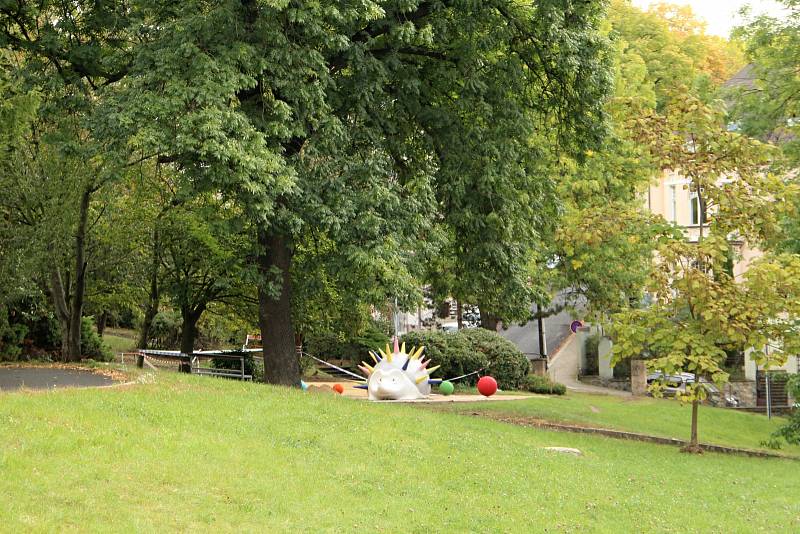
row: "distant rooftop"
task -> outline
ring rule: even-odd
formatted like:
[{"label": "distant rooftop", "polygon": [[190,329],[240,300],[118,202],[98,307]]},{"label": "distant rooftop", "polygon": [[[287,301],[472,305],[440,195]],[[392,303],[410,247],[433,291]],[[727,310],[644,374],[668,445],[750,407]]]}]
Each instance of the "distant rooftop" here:
[{"label": "distant rooftop", "polygon": [[741,69],[722,85],[726,88],[744,87],[751,88],[755,86],[755,79],[754,64],[750,62]]}]

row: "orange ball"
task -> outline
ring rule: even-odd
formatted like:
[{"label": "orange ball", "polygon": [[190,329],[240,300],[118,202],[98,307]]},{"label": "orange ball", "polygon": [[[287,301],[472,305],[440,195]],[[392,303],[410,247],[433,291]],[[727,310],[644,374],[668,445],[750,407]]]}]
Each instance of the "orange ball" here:
[{"label": "orange ball", "polygon": [[344,391],[344,389],[342,385],[337,383],[337,384],[334,385],[332,389],[339,394],[342,394]]}]

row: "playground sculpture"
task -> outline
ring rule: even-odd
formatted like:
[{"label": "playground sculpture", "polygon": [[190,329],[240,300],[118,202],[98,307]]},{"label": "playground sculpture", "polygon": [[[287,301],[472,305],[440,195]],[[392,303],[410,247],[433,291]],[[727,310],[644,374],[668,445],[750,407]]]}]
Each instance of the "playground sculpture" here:
[{"label": "playground sculpture", "polygon": [[374,362],[374,366],[364,361],[359,367],[368,377],[365,383],[356,387],[362,389],[366,389],[370,400],[411,400],[427,398],[431,391],[431,384],[440,384],[442,380],[431,378],[431,374],[441,366],[428,367],[431,360],[424,360],[422,353],[425,347],[420,347],[407,353],[405,343],[398,347],[398,341],[395,336],[393,351],[387,343],[385,350],[379,350],[379,355],[370,350],[370,355]]}]

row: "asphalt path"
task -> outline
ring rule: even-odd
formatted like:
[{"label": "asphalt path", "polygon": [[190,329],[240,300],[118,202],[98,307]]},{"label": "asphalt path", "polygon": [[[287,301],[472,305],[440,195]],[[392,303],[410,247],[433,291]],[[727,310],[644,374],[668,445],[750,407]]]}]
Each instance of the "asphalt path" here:
[{"label": "asphalt path", "polygon": [[0,367],[0,390],[6,391],[15,390],[23,388],[40,390],[70,387],[93,387],[110,385],[114,383],[113,379],[104,375],[83,370],[45,367]]}]

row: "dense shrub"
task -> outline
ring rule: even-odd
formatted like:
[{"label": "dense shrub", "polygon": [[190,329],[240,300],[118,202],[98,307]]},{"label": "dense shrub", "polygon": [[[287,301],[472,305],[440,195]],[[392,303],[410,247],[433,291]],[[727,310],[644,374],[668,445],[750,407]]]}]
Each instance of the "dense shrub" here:
[{"label": "dense shrub", "polygon": [[179,346],[181,335],[182,318],[179,312],[175,311],[160,311],[153,318],[150,330],[150,338],[149,343],[152,348],[159,349],[171,349]]},{"label": "dense shrub", "polygon": [[22,343],[27,331],[27,327],[22,324],[10,324],[8,320],[8,313],[4,306],[0,306],[0,361],[13,361],[17,360],[22,350]]},{"label": "dense shrub", "polygon": [[601,337],[599,334],[594,334],[587,337],[585,341],[585,347],[584,347],[586,359],[586,367],[582,370],[583,374],[590,375],[597,375],[599,372],[599,344]]},{"label": "dense shrub", "polygon": [[[422,331],[415,331],[405,334],[401,340],[406,343],[409,349],[413,346],[425,346],[424,355],[432,360],[432,365],[441,365],[440,369],[435,373],[436,377],[454,378],[487,367],[489,361],[483,352],[476,351],[465,337],[456,332]],[[458,382],[462,384],[473,384],[478,380],[478,375],[473,375]]]},{"label": "dense shrub", "polygon": [[358,363],[369,358],[368,351],[385,346],[389,341],[389,337],[381,330],[380,325],[371,322],[360,335],[349,337],[341,333],[329,332],[316,333],[305,338],[304,348],[307,353],[324,360],[348,360],[354,363]]},{"label": "dense shrub", "polygon": [[521,389],[535,393],[544,394],[553,394],[562,395],[566,393],[566,388],[563,384],[551,381],[548,377],[530,374],[524,378]]},{"label": "dense shrub", "polygon": [[[789,377],[786,386],[791,396],[795,402],[794,409],[790,412],[789,417],[785,419],[785,424],[772,434],[770,438],[761,443],[767,446],[778,449],[785,443],[791,445],[800,445],[800,375],[794,374]],[[771,375],[772,378],[777,375]]]},{"label": "dense shrub", "polygon": [[482,328],[460,330],[457,335],[464,337],[472,346],[473,350],[483,353],[487,357],[489,365],[488,372],[495,378],[502,389],[517,389],[522,383],[530,369],[530,364],[527,358],[514,344],[496,333]]},{"label": "dense shrub", "polygon": [[[494,377],[502,389],[518,389],[529,370],[529,361],[513,344],[496,333],[483,329],[467,329],[456,332],[417,331],[406,334],[402,339],[408,345],[424,345],[426,349],[425,353],[433,360],[433,364],[442,366],[436,376],[455,377],[486,367],[486,373]],[[474,375],[464,379],[464,383],[472,384],[476,382],[478,377]]]},{"label": "dense shrub", "polygon": [[[264,371],[263,360],[254,358],[254,354],[260,355],[260,353],[245,353],[244,360],[245,373],[252,376],[253,381],[263,381]],[[219,369],[227,369],[239,371],[242,365],[238,359],[228,358],[212,358],[212,367]]]},{"label": "dense shrub", "polygon": [[111,361],[113,358],[113,354],[109,347],[106,345],[94,329],[94,323],[92,317],[83,317],[81,323],[81,355],[86,358],[90,358],[97,361]]}]

